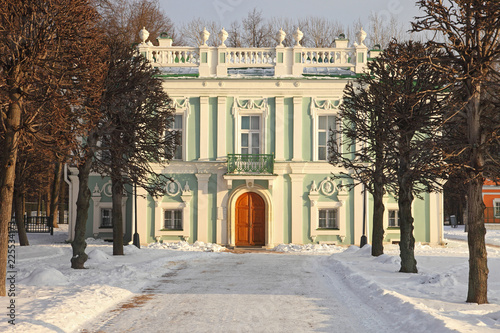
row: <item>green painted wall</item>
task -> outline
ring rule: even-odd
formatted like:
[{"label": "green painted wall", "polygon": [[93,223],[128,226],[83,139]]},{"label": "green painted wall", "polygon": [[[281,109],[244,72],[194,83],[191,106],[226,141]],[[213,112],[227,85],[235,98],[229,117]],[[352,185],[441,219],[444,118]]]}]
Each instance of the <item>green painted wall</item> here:
[{"label": "green painted wall", "polygon": [[187,161],[192,161],[198,159],[200,155],[200,146],[199,142],[200,138],[200,126],[199,122],[200,116],[200,98],[189,98],[190,106],[190,115],[187,120],[187,124],[186,126],[188,130],[187,136]]},{"label": "green painted wall", "polygon": [[216,154],[217,148],[217,97],[210,97],[208,106],[209,116],[209,129],[208,138],[210,145],[209,144],[208,155],[210,160],[216,160],[217,156]]},{"label": "green painted wall", "polygon": [[310,115],[310,108],[312,99],[308,97],[304,97],[302,100],[302,159],[306,161],[313,161],[312,151],[313,153],[312,133],[314,133],[313,128],[312,119]]},{"label": "green painted wall", "polygon": [[276,135],[275,131],[276,125],[275,127],[276,121],[276,109],[275,98],[274,97],[268,99],[269,111],[268,122],[266,130],[266,140],[265,138],[266,146],[266,151],[270,154],[275,154],[275,143]]},{"label": "green painted wall", "polygon": [[293,156],[293,98],[284,98],[284,138],[285,136],[284,145],[284,156],[285,160],[291,160]]},{"label": "green painted wall", "polygon": [[234,98],[229,96],[226,100],[226,153],[236,153],[234,145],[235,140],[234,139],[234,126],[235,128],[234,118],[232,114],[232,110],[234,102]]}]

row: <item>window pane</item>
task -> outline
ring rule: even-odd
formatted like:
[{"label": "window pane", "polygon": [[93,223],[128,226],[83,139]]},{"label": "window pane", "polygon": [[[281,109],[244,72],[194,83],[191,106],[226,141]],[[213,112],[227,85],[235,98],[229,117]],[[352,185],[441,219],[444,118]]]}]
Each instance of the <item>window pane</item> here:
[{"label": "window pane", "polygon": [[242,116],[241,121],[242,121],[241,124],[241,129],[250,129],[250,117],[248,116]]},{"label": "window pane", "polygon": [[260,126],[260,117],[256,116],[252,116],[251,119],[251,129],[255,129],[258,130]]},{"label": "window pane", "polygon": [[[241,136],[241,146],[243,147],[247,147],[249,146],[248,139],[248,133],[242,133]],[[243,151],[242,152],[243,154]]]},{"label": "window pane", "polygon": [[175,115],[174,125],[174,129],[182,129],[182,115]]},{"label": "window pane", "polygon": [[327,128],[327,121],[326,116],[319,116],[318,119],[318,128],[321,129],[322,129],[326,130]]},{"label": "window pane", "polygon": [[319,132],[318,135],[318,145],[322,146],[326,146],[327,137],[326,136],[326,132]]},{"label": "window pane", "polygon": [[318,147],[318,159],[321,160],[326,160],[326,147]]},{"label": "window pane", "polygon": [[174,159],[178,160],[182,160],[182,145],[180,145],[176,147],[176,149]]},{"label": "window pane", "polygon": [[259,141],[260,141],[259,135],[260,137],[259,133],[252,133],[252,146],[253,148],[257,148],[260,147]]},{"label": "window pane", "polygon": [[242,148],[241,150],[241,154],[249,154],[249,152],[248,148]]},{"label": "window pane", "polygon": [[328,116],[328,129],[330,130],[334,130],[335,128],[335,116]]},{"label": "window pane", "polygon": [[252,154],[260,154],[260,150],[257,146],[257,148],[252,148]]}]

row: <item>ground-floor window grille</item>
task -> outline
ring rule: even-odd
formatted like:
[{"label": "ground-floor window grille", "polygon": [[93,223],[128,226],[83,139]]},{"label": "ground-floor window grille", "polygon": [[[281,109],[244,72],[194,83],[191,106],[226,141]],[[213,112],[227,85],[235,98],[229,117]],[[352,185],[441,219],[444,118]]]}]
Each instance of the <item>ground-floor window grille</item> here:
[{"label": "ground-floor window grille", "polygon": [[170,230],[182,230],[182,210],[165,210],[164,213],[164,224],[163,229]]},{"label": "ground-floor window grille", "polygon": [[319,220],[318,227],[324,229],[338,229],[339,227],[337,221],[337,209],[320,209],[318,210],[319,216]]}]

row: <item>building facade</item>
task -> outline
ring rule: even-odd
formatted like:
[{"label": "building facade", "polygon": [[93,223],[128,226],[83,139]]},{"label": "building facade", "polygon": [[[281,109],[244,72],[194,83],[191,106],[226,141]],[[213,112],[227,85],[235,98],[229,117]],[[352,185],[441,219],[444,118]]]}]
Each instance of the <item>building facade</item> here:
[{"label": "building facade", "polygon": [[[143,243],[158,241],[201,241],[233,246],[259,246],[272,247],[282,243],[304,243],[358,244],[364,232],[370,239],[372,203],[369,195],[366,201],[366,227],[363,231],[363,197],[361,185],[348,192],[345,186],[351,180],[334,178],[343,170],[327,162],[329,130],[342,126],[337,115],[345,85],[363,71],[370,56],[375,57],[381,50],[368,50],[363,42],[366,35],[362,29],[352,47],[342,35],[332,48],[305,48],[300,45],[301,33],[298,29],[294,35],[296,46],[284,48],[281,43],[274,48],[230,48],[223,45],[228,34],[223,30],[219,35],[222,44],[218,47],[173,47],[169,36],[160,36],[158,47],[147,41],[147,33],[144,28],[141,32],[142,42],[138,48],[154,65],[161,68],[164,88],[172,99],[176,110],[174,126],[168,130],[181,132],[182,141],[168,167],[156,170],[173,178],[163,197],[152,198],[139,188],[137,195],[137,230]],[[438,244],[442,242],[442,195],[429,192],[413,203],[416,242]],[[88,236],[111,238],[109,213],[111,206],[110,181],[92,174],[90,181],[93,192],[88,225]],[[385,215],[385,242],[399,241],[398,204],[388,195],[385,200],[387,211]],[[134,230],[132,195],[124,198],[125,238],[129,241]],[[77,179],[74,169],[69,168],[68,181],[72,187],[70,221],[75,220]],[[343,138],[336,137],[336,144],[346,152],[351,148],[343,144]],[[206,29],[201,35],[205,41],[209,38]],[[277,37],[283,42],[284,33],[280,31]]]}]

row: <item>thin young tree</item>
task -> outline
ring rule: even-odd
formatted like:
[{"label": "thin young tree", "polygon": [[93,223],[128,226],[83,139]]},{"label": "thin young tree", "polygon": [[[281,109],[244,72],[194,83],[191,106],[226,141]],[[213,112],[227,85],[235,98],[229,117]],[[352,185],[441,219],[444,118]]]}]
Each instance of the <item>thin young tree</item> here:
[{"label": "thin young tree", "polygon": [[454,87],[449,92],[453,97],[453,102],[448,108],[450,112],[447,119],[458,130],[454,133],[447,133],[443,137],[448,150],[449,172],[453,173],[455,169],[461,170],[467,190],[467,210],[469,261],[469,276],[467,302],[482,304],[487,302],[487,282],[488,276],[487,255],[485,243],[484,206],[482,195],[482,187],[485,178],[498,179],[500,175],[500,162],[498,158],[498,149],[500,122],[500,113],[493,91],[498,91],[498,69],[496,65],[500,59],[500,1],[452,0],[446,2],[433,0],[419,0],[416,5],[425,13],[412,24],[414,32],[427,31],[434,32],[437,38],[433,39],[432,43],[444,51],[445,56],[435,59],[434,72],[447,74]]},{"label": "thin young tree", "polygon": [[176,132],[168,131],[173,121],[173,110],[170,99],[162,86],[162,79],[158,77],[159,71],[151,66],[145,58],[138,54],[135,49],[124,43],[114,40],[110,40],[110,55],[109,68],[105,83],[105,90],[101,100],[101,108],[102,116],[100,129],[101,141],[106,143],[103,148],[108,151],[109,160],[97,159],[95,167],[98,172],[111,178],[112,186],[113,255],[123,255],[123,218],[121,209],[122,199],[126,184],[142,186],[151,196],[157,196],[165,193],[166,186],[170,180],[155,172],[154,163],[165,165],[173,156],[178,140]]}]

